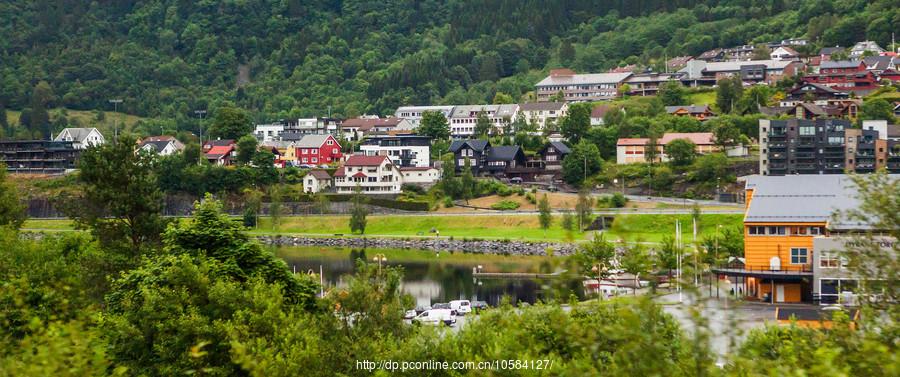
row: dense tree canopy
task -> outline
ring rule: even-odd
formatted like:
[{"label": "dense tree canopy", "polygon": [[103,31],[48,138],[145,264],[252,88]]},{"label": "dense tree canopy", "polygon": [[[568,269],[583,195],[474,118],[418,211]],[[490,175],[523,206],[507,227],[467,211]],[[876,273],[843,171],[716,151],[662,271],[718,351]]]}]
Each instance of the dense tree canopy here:
[{"label": "dense tree canopy", "polygon": [[[710,48],[762,43],[793,37],[805,37],[821,46],[849,45],[868,38],[886,47],[898,26],[898,8],[893,0],[870,1],[806,0],[747,2],[708,0],[674,1],[510,1],[387,2],[267,0],[193,2],[177,0],[98,2],[12,0],[0,3],[0,36],[0,99],[9,109],[22,110],[32,106],[32,94],[43,79],[53,91],[52,105],[75,109],[112,110],[109,98],[124,99],[119,108],[133,114],[176,119],[178,129],[197,131],[195,109],[208,109],[210,118],[222,107],[248,108],[252,120],[261,121],[331,114],[348,117],[372,113],[387,115],[403,104],[491,103],[499,91],[516,100],[531,90],[550,68],[567,67],[580,72],[601,72],[617,65],[636,62],[662,72],[665,57],[698,54]],[[41,112],[33,123],[47,124]]]}]

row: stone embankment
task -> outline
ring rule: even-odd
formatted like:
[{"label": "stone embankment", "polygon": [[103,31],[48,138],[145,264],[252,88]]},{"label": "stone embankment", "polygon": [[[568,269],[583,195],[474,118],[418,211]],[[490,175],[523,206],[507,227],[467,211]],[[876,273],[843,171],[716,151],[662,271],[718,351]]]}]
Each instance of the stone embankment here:
[{"label": "stone embankment", "polygon": [[571,255],[575,250],[575,245],[562,243],[509,241],[493,240],[438,238],[380,238],[358,237],[332,237],[328,238],[312,237],[269,235],[257,237],[262,244],[277,246],[308,246],[370,248],[419,249],[437,251],[469,252],[474,253],[508,255]]}]

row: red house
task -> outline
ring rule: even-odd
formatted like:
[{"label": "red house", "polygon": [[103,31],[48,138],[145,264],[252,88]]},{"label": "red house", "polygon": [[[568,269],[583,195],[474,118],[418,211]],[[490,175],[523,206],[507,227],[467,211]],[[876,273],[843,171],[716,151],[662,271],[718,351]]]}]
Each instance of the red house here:
[{"label": "red house", "polygon": [[229,139],[227,140],[210,140],[203,143],[203,152],[207,161],[214,165],[227,166],[233,164],[233,160],[236,156],[235,141]]},{"label": "red house", "polygon": [[317,165],[328,164],[340,161],[342,154],[340,145],[332,135],[305,135],[302,139],[295,144],[297,164],[306,165]]},{"label": "red house", "polygon": [[867,66],[863,61],[822,61],[820,67],[820,74],[844,74],[865,71]]}]

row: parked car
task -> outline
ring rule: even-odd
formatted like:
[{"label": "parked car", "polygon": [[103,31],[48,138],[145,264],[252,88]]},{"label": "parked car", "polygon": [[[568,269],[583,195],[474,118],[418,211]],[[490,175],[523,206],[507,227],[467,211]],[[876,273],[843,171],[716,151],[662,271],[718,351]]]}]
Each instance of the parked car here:
[{"label": "parked car", "polygon": [[464,315],[469,313],[472,311],[471,304],[469,300],[452,300],[449,304],[452,309],[457,311],[460,315]]},{"label": "parked car", "polygon": [[413,322],[430,325],[438,325],[443,324],[449,326],[455,325],[457,321],[455,315],[448,309],[432,309],[423,312],[414,318],[413,317]]},{"label": "parked car", "polygon": [[449,303],[437,303],[432,305],[432,309],[444,309],[451,310],[453,315],[458,315],[458,314],[457,310],[453,309]]},{"label": "parked car", "polygon": [[415,310],[408,310],[404,313],[403,318],[404,319],[411,319],[415,318],[418,314]]},{"label": "parked car", "polygon": [[473,310],[484,310],[489,308],[489,305],[484,301],[471,301],[471,306]]},{"label": "parked car", "polygon": [[519,177],[514,177],[510,179],[510,183],[513,184],[521,184],[523,181],[523,179]]},{"label": "parked car", "polygon": [[414,309],[417,315],[420,314],[425,311],[432,309],[432,307],[430,306],[418,306]]}]

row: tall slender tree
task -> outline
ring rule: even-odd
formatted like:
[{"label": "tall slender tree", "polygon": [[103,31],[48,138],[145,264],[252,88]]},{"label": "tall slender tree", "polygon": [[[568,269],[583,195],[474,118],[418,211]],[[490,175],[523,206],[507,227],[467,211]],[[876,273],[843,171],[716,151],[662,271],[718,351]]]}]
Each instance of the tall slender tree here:
[{"label": "tall slender tree", "polygon": [[366,200],[361,191],[361,187],[357,186],[352,201],[350,224],[350,228],[353,233],[365,234],[365,230],[367,225],[367,220],[368,210],[365,204]]},{"label": "tall slender tree", "polygon": [[541,198],[538,203],[539,216],[539,220],[541,228],[545,230],[549,229],[552,223],[552,216],[550,203],[547,194],[544,194]]}]

